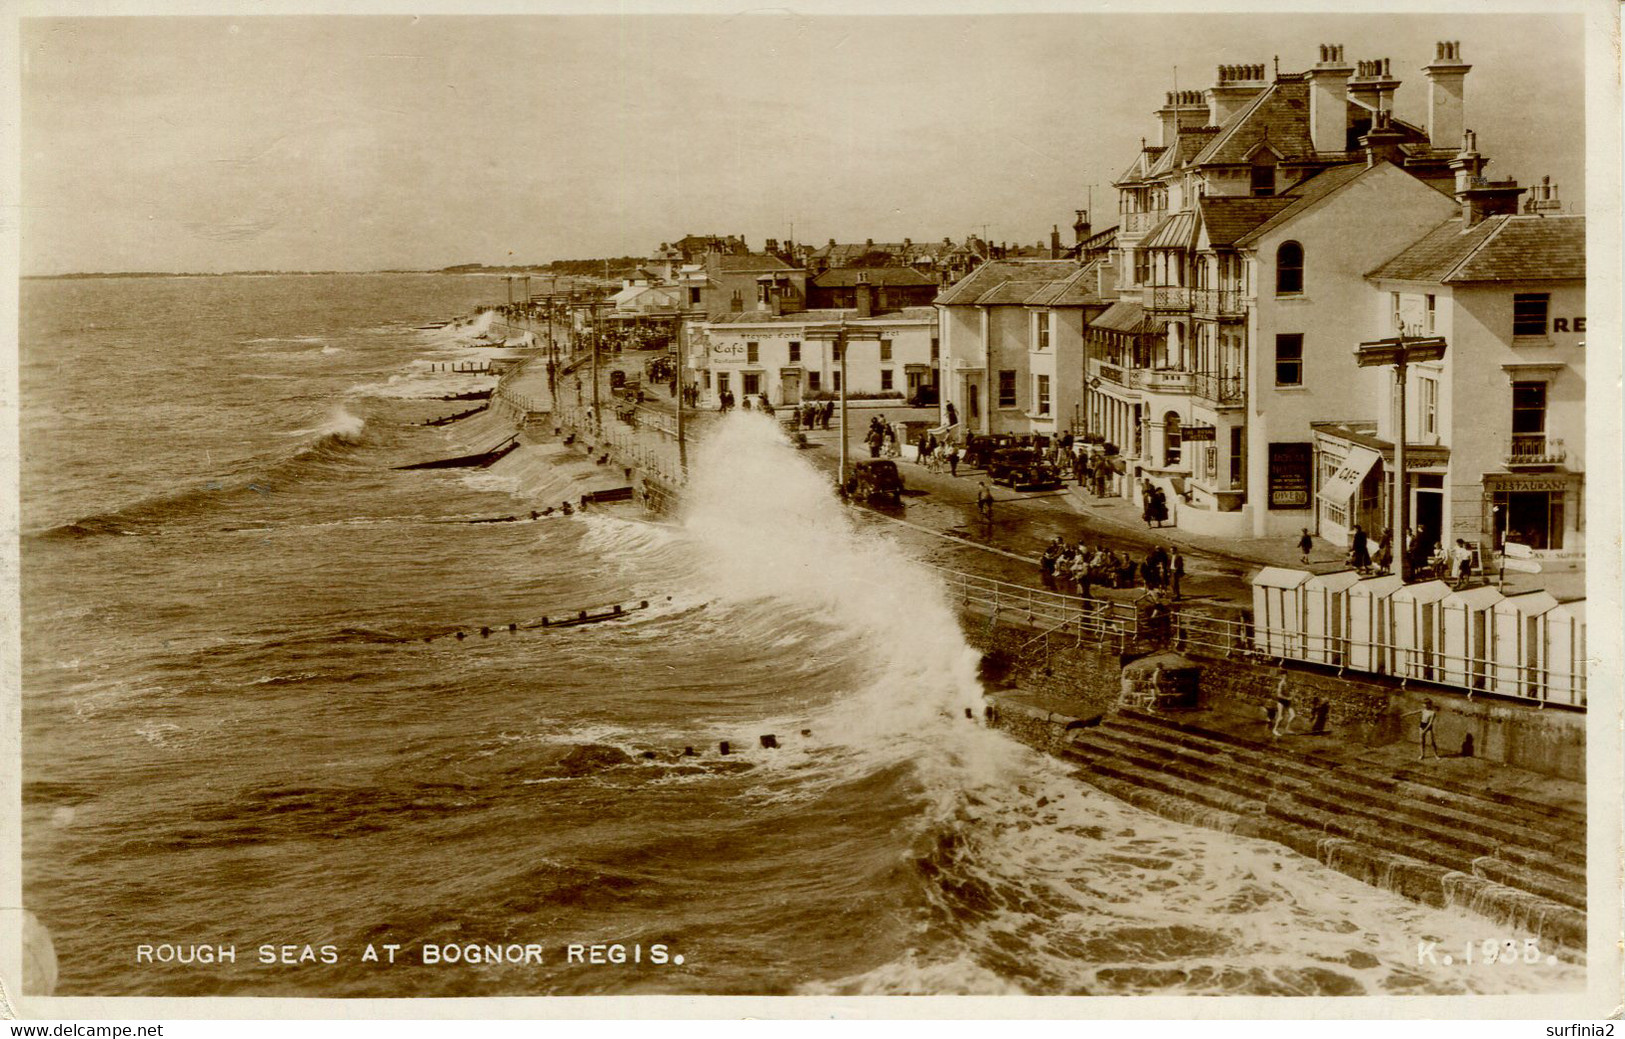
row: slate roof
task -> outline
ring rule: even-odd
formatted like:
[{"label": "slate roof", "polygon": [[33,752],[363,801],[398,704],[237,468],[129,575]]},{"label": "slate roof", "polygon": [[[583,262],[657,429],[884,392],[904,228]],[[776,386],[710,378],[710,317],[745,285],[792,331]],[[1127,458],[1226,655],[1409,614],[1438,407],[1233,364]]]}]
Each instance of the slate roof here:
[{"label": "slate roof", "polygon": [[878,286],[935,286],[937,281],[913,267],[892,267],[868,268],[839,267],[828,270],[813,279],[813,284],[819,288],[849,287],[857,284],[861,275],[867,275],[869,283]]},{"label": "slate roof", "polygon": [[1114,182],[1114,186],[1123,184],[1139,182],[1145,180],[1145,170],[1155,162],[1166,149],[1162,146],[1147,145],[1142,150],[1119,178]]},{"label": "slate roof", "polygon": [[1230,196],[1204,196],[1198,200],[1197,209],[1200,225],[1206,232],[1209,244],[1220,248],[1232,246],[1238,239],[1293,202],[1291,197],[1283,195],[1266,197]]},{"label": "slate roof", "polygon": [[1100,305],[1106,302],[1097,291],[1099,269],[1108,262],[1102,258],[1089,262],[1069,276],[1045,283],[1026,300],[1028,306],[1077,306]]},{"label": "slate roof", "polygon": [[1520,214],[1490,217],[1464,232],[1459,216],[1441,224],[1392,259],[1367,274],[1367,278],[1452,283],[1573,279],[1585,278],[1585,216]]},{"label": "slate roof", "polygon": [[[989,302],[982,298],[1012,280],[1042,283],[1066,276],[1077,269],[1077,263],[1067,260],[1043,260],[1023,261],[1001,260],[987,262],[937,296],[935,303],[942,305],[975,305]],[[1025,303],[1025,297],[1010,302]],[[1028,289],[1029,294],[1037,289],[1035,285]]]},{"label": "slate roof", "polygon": [[1137,248],[1146,249],[1190,249],[1194,246],[1197,217],[1195,211],[1185,210],[1170,215],[1158,223],[1140,244]]},{"label": "slate roof", "polygon": [[1166,149],[1146,174],[1147,179],[1154,179],[1164,174],[1181,169],[1203,150],[1216,134],[1220,132],[1220,127],[1203,127],[1197,128],[1187,127],[1179,130],[1173,146]]},{"label": "slate roof", "polygon": [[760,253],[732,254],[716,254],[707,254],[706,261],[708,266],[714,264],[720,270],[726,272],[739,272],[794,269],[782,260],[770,254]]},{"label": "slate roof", "polygon": [[1235,244],[1245,246],[1268,231],[1294,218],[1315,203],[1355,180],[1388,164],[1381,163],[1376,167],[1368,167],[1362,163],[1352,163],[1328,168],[1295,185],[1276,197],[1288,203],[1237,239]]},{"label": "slate roof", "polygon": [[1278,79],[1221,127],[1219,132],[1193,160],[1195,165],[1247,163],[1258,145],[1267,144],[1286,159],[1309,158],[1316,154],[1309,133],[1309,82],[1301,79]]}]

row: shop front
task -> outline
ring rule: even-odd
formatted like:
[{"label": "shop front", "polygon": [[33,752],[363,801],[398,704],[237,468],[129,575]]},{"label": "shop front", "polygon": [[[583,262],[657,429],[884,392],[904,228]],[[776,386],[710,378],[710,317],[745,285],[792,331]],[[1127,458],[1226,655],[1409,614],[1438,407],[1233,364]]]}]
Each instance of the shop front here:
[{"label": "shop front", "polygon": [[1583,473],[1514,474],[1486,473],[1483,478],[1483,530],[1493,532],[1496,539],[1525,546],[1537,553],[1571,555],[1583,553]]}]

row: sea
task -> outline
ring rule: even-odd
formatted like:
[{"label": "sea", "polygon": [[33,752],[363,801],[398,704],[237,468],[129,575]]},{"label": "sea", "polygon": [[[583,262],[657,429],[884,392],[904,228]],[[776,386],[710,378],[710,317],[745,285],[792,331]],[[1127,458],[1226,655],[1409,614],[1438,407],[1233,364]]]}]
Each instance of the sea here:
[{"label": "sea", "polygon": [[[878,531],[859,529],[765,417],[734,413],[694,453],[693,482],[681,514],[657,521],[628,506],[530,517],[571,495],[570,477],[502,463],[487,471],[395,468],[478,449],[464,423],[424,425],[469,405],[440,399],[493,383],[443,368],[485,356],[477,310],[506,299],[500,278],[374,274],[24,280],[20,293],[23,900],[51,936],[59,995],[352,997],[664,994],[1362,995],[1564,991],[1584,985],[1584,967],[1567,961],[1447,967],[1419,962],[1419,947],[1528,937],[1465,912],[1422,907],[1274,845],[1151,816],[1078,782],[1066,766],[982,726],[977,662],[937,576]],[[539,621],[619,603],[622,619],[561,629]]]}]

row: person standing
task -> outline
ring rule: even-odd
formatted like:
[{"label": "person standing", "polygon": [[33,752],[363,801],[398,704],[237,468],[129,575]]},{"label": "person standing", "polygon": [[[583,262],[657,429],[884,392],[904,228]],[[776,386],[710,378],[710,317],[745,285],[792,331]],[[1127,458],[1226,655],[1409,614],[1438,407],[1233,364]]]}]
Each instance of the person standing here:
[{"label": "person standing", "polygon": [[977,495],[977,507],[986,522],[991,522],[994,501],[992,492],[985,480],[979,483]]},{"label": "person standing", "polygon": [[1300,555],[1301,563],[1306,564],[1310,563],[1310,556],[1313,546],[1313,540],[1308,528],[1303,528],[1298,543],[1298,547]]},{"label": "person standing", "polygon": [[1438,715],[1437,706],[1430,698],[1426,698],[1421,709],[1417,711],[1405,712],[1404,716],[1419,715],[1419,728],[1420,748],[1419,761],[1425,760],[1430,743],[1435,757],[1439,759],[1436,734]]},{"label": "person standing", "polygon": [[1173,598],[1177,600],[1181,597],[1181,581],[1184,574],[1184,558],[1176,546],[1173,550],[1170,560],[1171,588]]},{"label": "person standing", "polygon": [[952,401],[948,401],[945,406],[946,426],[951,427],[957,425],[958,421],[956,413],[955,406]]},{"label": "person standing", "polygon": [[1350,562],[1354,569],[1363,572],[1369,569],[1371,562],[1366,534],[1360,526],[1356,525],[1353,529],[1350,557]]},{"label": "person standing", "polygon": [[1284,671],[1278,681],[1275,692],[1275,718],[1271,733],[1272,737],[1291,734],[1291,724],[1295,718],[1288,676]]},{"label": "person standing", "polygon": [[1471,568],[1471,551],[1463,539],[1457,538],[1451,553],[1451,559],[1453,574],[1456,580],[1455,586],[1459,589],[1467,584]]},{"label": "person standing", "polygon": [[957,477],[957,468],[960,458],[957,447],[951,445],[948,450],[947,458],[951,476]]}]

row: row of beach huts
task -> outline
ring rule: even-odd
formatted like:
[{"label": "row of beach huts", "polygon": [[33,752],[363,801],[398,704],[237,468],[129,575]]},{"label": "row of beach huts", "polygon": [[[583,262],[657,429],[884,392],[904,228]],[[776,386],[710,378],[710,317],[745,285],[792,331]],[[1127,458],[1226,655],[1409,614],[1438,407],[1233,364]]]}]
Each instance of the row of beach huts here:
[{"label": "row of beach huts", "polygon": [[1289,568],[1267,567],[1253,576],[1253,649],[1266,656],[1482,692],[1580,708],[1586,706],[1586,640],[1584,599],[1562,603],[1543,590],[1506,595],[1490,584],[1458,589],[1440,579],[1405,585],[1397,575],[1365,576],[1352,570],[1321,574]]}]

